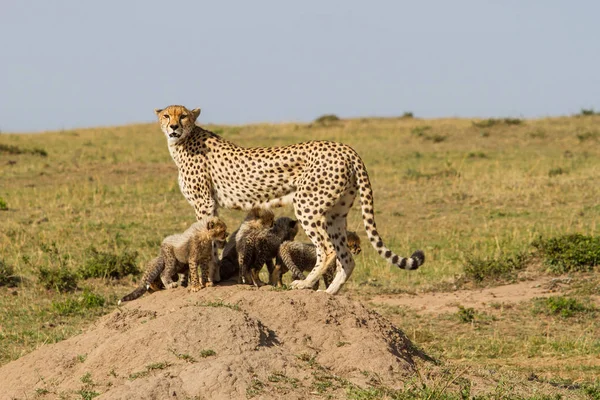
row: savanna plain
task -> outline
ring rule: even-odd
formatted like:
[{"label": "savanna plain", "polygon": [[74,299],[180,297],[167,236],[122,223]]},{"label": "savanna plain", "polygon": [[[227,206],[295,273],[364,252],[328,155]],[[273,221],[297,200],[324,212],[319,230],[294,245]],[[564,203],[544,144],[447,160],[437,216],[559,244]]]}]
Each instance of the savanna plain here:
[{"label": "savanna plain", "polygon": [[[426,253],[426,263],[416,271],[403,271],[385,263],[368,244],[357,203],[348,217],[348,229],[358,232],[364,246],[353,274],[339,295],[361,303],[383,316],[403,332],[431,360],[416,367],[413,376],[391,387],[372,377],[362,385],[350,384],[319,366],[317,380],[304,392],[315,398],[388,399],[600,399],[600,237],[600,115],[588,109],[577,115],[538,119],[420,119],[408,114],[394,118],[341,119],[329,114],[309,123],[260,124],[239,126],[201,125],[242,146],[275,146],[310,140],[341,141],[351,146],[363,157],[373,186],[377,227],[387,246],[404,256],[419,248]],[[163,237],[185,230],[195,219],[193,210],[179,191],[176,168],[157,123],[26,134],[0,133],[0,366],[41,348],[81,334],[103,315],[117,312],[117,300],[136,286],[146,262],[156,256]],[[107,388],[95,386],[90,375],[81,375],[81,390],[61,394],[44,388],[35,393],[42,398],[95,398]],[[246,381],[245,396],[260,398],[284,378],[274,374],[275,379]],[[243,219],[243,211],[219,210],[232,232]],[[157,374],[167,367],[154,365],[143,373]],[[277,215],[293,215],[291,207],[276,210]],[[316,368],[314,359],[299,354],[311,368]],[[224,297],[222,309],[236,308]],[[287,289],[276,289],[269,295],[286,294]],[[302,232],[297,240],[308,241]]]}]

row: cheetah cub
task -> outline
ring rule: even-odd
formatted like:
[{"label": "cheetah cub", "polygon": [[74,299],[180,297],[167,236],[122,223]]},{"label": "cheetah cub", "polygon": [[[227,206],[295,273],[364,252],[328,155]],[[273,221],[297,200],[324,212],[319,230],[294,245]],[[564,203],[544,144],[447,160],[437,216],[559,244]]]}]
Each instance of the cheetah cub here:
[{"label": "cheetah cub", "polygon": [[241,228],[236,238],[236,245],[238,256],[238,263],[240,267],[240,277],[241,283],[247,283],[249,280],[254,286],[258,287],[265,284],[259,279],[258,274],[264,264],[266,264],[270,275],[274,269],[273,261],[282,242],[294,239],[298,232],[298,222],[287,217],[279,217],[271,228]]},{"label": "cheetah cub", "polygon": [[[304,271],[310,272],[315,266],[316,262],[316,247],[311,243],[304,243],[293,241],[287,241],[282,243],[277,254],[276,263],[273,273],[270,274],[270,284],[274,286],[283,286],[282,277],[288,270],[291,271],[293,280],[305,280]],[[358,255],[361,251],[361,246],[360,239],[356,233],[351,231],[347,231],[347,244],[350,251],[353,255]],[[335,259],[332,259],[323,275],[324,284],[326,289],[330,285],[336,272],[336,264]],[[312,288],[317,290],[319,282],[317,282]]]},{"label": "cheetah cub", "polygon": [[[206,286],[210,286],[208,279],[208,264],[212,256],[212,242],[223,245],[228,235],[225,223],[217,217],[211,217],[200,220],[191,225],[186,231],[181,234],[170,235],[163,240],[160,251],[160,255],[149,262],[142,278],[140,286],[120,300],[119,303],[136,299],[150,289],[157,290],[163,287],[168,289],[177,287],[179,283],[174,281],[178,274],[185,273],[189,268],[190,282],[190,291],[195,292]],[[200,280],[198,276],[198,265],[203,273]]]},{"label": "cheetah cub", "polygon": [[257,207],[250,210],[239,228],[230,235],[224,247],[219,265],[221,278],[223,281],[234,276],[239,276],[239,269],[236,237],[241,229],[242,233],[240,235],[244,236],[246,231],[257,229],[267,229],[272,227],[274,222],[274,215],[272,211]]}]

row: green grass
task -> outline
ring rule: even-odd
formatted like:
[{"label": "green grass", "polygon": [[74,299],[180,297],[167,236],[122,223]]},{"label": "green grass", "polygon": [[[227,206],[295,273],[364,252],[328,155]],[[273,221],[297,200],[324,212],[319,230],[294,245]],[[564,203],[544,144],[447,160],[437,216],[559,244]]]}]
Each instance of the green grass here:
[{"label": "green grass", "polygon": [[533,246],[538,250],[545,263],[552,272],[559,273],[563,273],[573,271],[591,271],[595,266],[600,265],[600,237],[596,237],[574,233],[575,234],[562,235],[545,239],[539,238],[533,242]]},{"label": "green grass", "polygon": [[[387,246],[404,256],[421,247],[426,255],[426,263],[416,271],[403,271],[386,263],[368,246],[357,201],[348,217],[348,228],[358,232],[364,244],[353,274],[342,291],[352,295],[387,293],[418,293],[423,290],[442,290],[442,284],[470,271],[472,280],[486,284],[505,283],[540,260],[552,272],[582,273],[596,268],[594,239],[550,241],[562,237],[598,237],[600,220],[599,149],[596,113],[588,116],[530,120],[496,119],[472,122],[465,119],[364,118],[358,119],[331,118],[310,124],[266,124],[206,127],[243,146],[283,145],[316,138],[347,143],[361,155],[367,167],[373,187],[377,228]],[[178,188],[177,171],[157,124],[148,124],[23,135],[4,133],[0,136],[0,149],[9,162],[0,169],[0,252],[5,270],[0,278],[19,277],[12,285],[0,285],[0,364],[18,358],[43,343],[52,343],[76,334],[102,314],[112,311],[116,300],[130,291],[138,269],[157,254],[163,237],[186,229],[196,217]],[[567,318],[541,313],[532,318],[532,303],[509,309],[502,307],[483,314],[476,311],[473,323],[462,323],[453,314],[431,317],[403,310],[402,314],[386,314],[423,349],[450,362],[466,362],[478,371],[503,366],[498,374],[504,378],[535,367],[552,376],[588,380],[600,371],[585,362],[600,349],[592,332],[600,328],[587,311]],[[220,215],[233,230],[242,219],[245,212],[221,209]],[[204,306],[240,310],[238,305],[218,302]],[[83,301],[85,289],[105,300],[101,307],[92,296]],[[534,256],[522,264],[517,255],[534,251]],[[278,216],[293,214],[289,207],[277,211]],[[585,290],[589,294],[599,294],[590,282]],[[544,238],[538,247],[531,245],[537,238]],[[554,359],[559,368],[546,363]],[[302,232],[297,239],[308,240]]]}]

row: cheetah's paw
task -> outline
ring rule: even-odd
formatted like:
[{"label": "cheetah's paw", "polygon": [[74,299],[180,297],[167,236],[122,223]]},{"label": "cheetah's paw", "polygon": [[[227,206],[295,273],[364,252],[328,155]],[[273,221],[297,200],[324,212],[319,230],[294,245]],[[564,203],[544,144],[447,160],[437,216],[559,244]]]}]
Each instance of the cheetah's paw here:
[{"label": "cheetah's paw", "polygon": [[166,289],[171,289],[176,288],[178,287],[178,283],[177,282],[174,282],[170,283],[166,285],[165,286]]},{"label": "cheetah's paw", "polygon": [[308,284],[305,280],[295,280],[291,283],[291,287],[294,289],[312,289],[312,285]]},{"label": "cheetah's paw", "polygon": [[202,288],[202,286],[200,285],[192,285],[189,290],[193,293],[196,292],[200,291]]}]

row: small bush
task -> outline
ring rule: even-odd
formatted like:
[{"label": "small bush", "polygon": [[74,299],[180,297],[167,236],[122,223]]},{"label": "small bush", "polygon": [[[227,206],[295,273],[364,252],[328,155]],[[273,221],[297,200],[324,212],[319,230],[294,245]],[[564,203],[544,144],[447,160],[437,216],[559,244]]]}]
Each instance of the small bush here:
[{"label": "small bush", "polygon": [[6,263],[2,260],[0,260],[0,286],[7,286],[12,287],[17,285],[18,279],[16,275],[14,275],[14,270],[12,266]]},{"label": "small bush", "polygon": [[65,315],[83,314],[91,309],[104,307],[105,301],[104,297],[85,289],[81,296],[77,298],[68,298],[63,301],[53,301],[52,306],[53,310],[60,315],[67,316]]},{"label": "small bush", "polygon": [[8,205],[5,200],[1,197],[0,198],[0,211],[4,211],[8,210]]},{"label": "small bush", "polygon": [[545,138],[547,136],[545,131],[541,129],[537,129],[534,131],[528,133],[530,134],[528,134],[530,138],[541,139]]},{"label": "small bush", "polygon": [[534,314],[559,315],[564,318],[568,318],[580,313],[591,312],[595,311],[594,306],[587,306],[577,300],[576,299],[562,296],[552,296],[554,297],[542,298],[538,298],[534,299],[534,306],[533,310]]},{"label": "small bush", "polygon": [[576,134],[576,136],[580,142],[582,142],[590,140],[596,140],[600,137],[600,133],[599,132],[594,130],[595,131],[586,131]]},{"label": "small bush", "polygon": [[566,174],[568,171],[560,167],[559,167],[549,170],[548,174],[550,178],[551,177],[559,175]]},{"label": "small bush", "polygon": [[0,144],[0,153],[13,154],[17,155],[20,154],[28,154],[39,155],[45,157],[49,154],[43,149],[39,148],[27,149],[23,149],[17,146],[12,145]]},{"label": "small bush", "polygon": [[484,119],[486,120],[476,121],[472,121],[472,125],[475,127],[480,128],[488,128],[496,125],[500,123],[500,121],[496,119]]},{"label": "small bush", "polygon": [[600,264],[600,237],[587,236],[580,234],[569,234],[548,239],[538,238],[531,245],[537,249],[545,264],[549,267],[552,272],[559,273],[563,273],[573,271],[590,271],[595,266]]},{"label": "small bush", "polygon": [[426,132],[432,129],[432,127],[427,125],[423,126],[420,126],[416,127],[411,130],[411,134],[417,136],[417,137],[421,137],[425,135]]},{"label": "small bush", "polygon": [[464,306],[460,305],[458,307],[459,309],[457,313],[457,316],[460,321],[464,323],[470,323],[474,321],[475,317],[475,312],[474,308],[465,308]]},{"label": "small bush", "polygon": [[600,113],[594,112],[596,111],[592,108],[590,109],[586,109],[582,108],[580,112],[579,116],[591,116],[600,114]]},{"label": "small bush", "polygon": [[321,116],[314,120],[314,123],[321,124],[325,124],[334,123],[340,121],[340,119],[337,115],[333,114],[326,114]]},{"label": "small bush", "polygon": [[503,125],[509,125],[507,126],[516,125],[520,125],[524,122],[522,119],[512,118],[505,118],[499,119],[492,118],[479,121],[472,121],[472,125],[477,128],[489,128],[494,126]]},{"label": "small bush", "polygon": [[77,287],[77,275],[64,265],[58,268],[48,268],[41,266],[38,269],[38,280],[47,290],[55,290],[61,293],[74,291]]},{"label": "small bush", "polygon": [[522,119],[512,118],[504,118],[503,121],[504,124],[509,125],[519,125],[523,124],[523,120]]},{"label": "small bush", "polygon": [[468,153],[467,157],[470,158],[482,158],[480,159],[488,158],[488,156],[484,153],[480,151],[475,151],[477,152],[472,152]]},{"label": "small bush", "polygon": [[79,269],[79,273],[83,279],[94,278],[108,278],[119,279],[131,274],[136,275],[140,273],[136,262],[138,254],[137,251],[130,251],[126,250],[121,254],[117,254],[99,251],[91,246],[87,251],[88,257],[83,266]]},{"label": "small bush", "polygon": [[529,256],[523,252],[515,255],[504,255],[498,258],[490,259],[485,259],[468,256],[464,268],[465,275],[469,278],[477,282],[482,282],[487,280],[506,279],[515,279],[516,273],[526,267]]},{"label": "small bush", "polygon": [[406,119],[410,119],[414,118],[414,116],[413,112],[404,112],[401,117],[401,118]]}]

